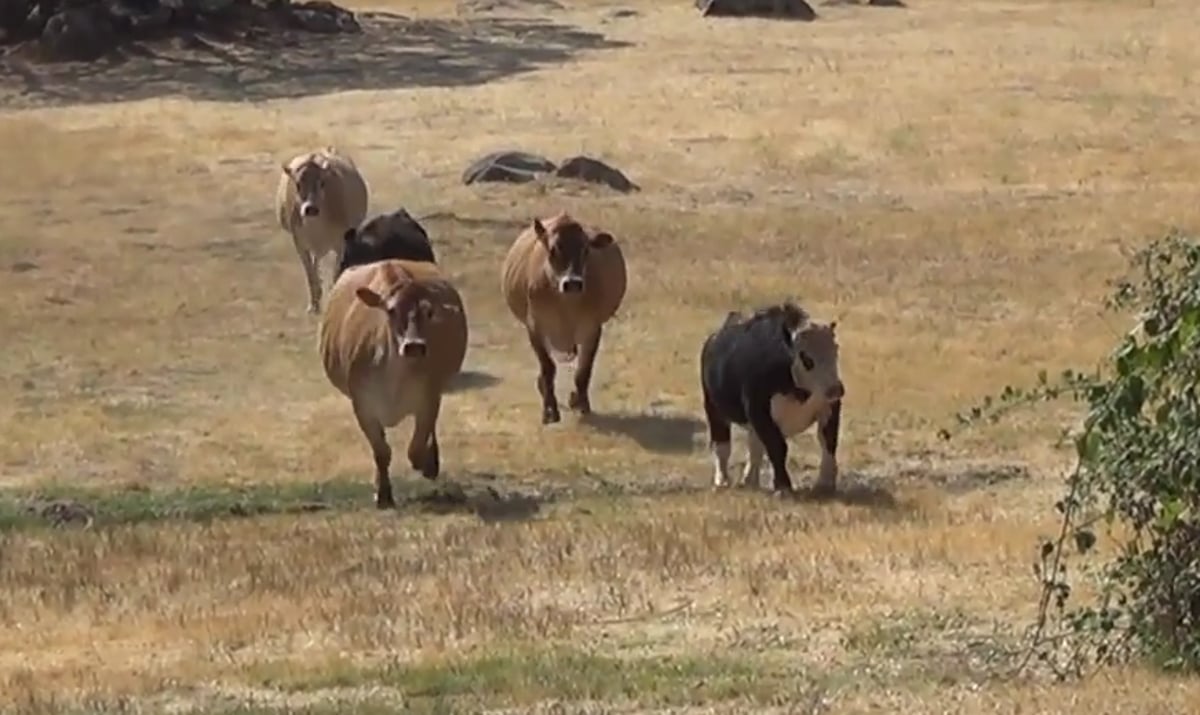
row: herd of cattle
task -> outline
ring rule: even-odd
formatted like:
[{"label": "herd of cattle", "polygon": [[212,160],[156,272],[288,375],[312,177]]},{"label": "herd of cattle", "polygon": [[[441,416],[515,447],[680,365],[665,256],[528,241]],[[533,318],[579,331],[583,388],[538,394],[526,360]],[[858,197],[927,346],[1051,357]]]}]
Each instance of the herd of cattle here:
[{"label": "herd of cattle", "polygon": [[[403,208],[367,219],[368,187],[352,159],[331,146],[298,155],[283,163],[276,200],[279,223],[291,236],[308,284],[308,312],[321,313],[322,288],[316,265],[331,251],[336,257],[331,287],[320,317],[319,348],[327,379],[350,400],[358,425],[371,446],[376,468],[376,506],[394,507],[389,471],[392,453],[384,432],[410,416],[415,420],[407,452],[410,465],[431,480],[440,474],[440,457],[436,429],[443,393],[462,368],[468,345],[468,320],[461,295],[439,267],[428,234]],[[844,389],[839,374],[835,322],[819,323],[790,300],[745,314],[731,311],[700,349],[700,383],[714,465],[714,486],[728,486],[732,423],[747,431],[747,459],[741,483],[757,484],[764,451],[773,468],[775,492],[794,491],[787,467],[787,438],[816,425],[822,456],[814,491],[825,495],[836,490],[836,454]],[[539,368],[536,385],[542,401],[542,425],[561,421],[555,389],[556,363],[577,362],[568,406],[582,415],[591,413],[589,387],[604,325],[615,315],[627,291],[626,263],[618,241],[607,231],[590,231],[564,211],[552,217],[532,220],[513,242],[500,267],[501,291],[512,314],[524,327]]]}]

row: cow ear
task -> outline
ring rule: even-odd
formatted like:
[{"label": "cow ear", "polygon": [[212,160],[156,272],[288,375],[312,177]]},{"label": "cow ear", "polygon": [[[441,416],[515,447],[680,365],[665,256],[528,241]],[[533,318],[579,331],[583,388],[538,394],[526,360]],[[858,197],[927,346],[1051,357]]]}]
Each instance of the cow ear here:
[{"label": "cow ear", "polygon": [[834,320],[829,324],[829,328],[831,332],[835,332],[838,324],[838,320]]},{"label": "cow ear", "polygon": [[385,308],[385,301],[383,297],[368,287],[363,286],[356,289],[356,296],[365,304],[370,307],[382,309]]},{"label": "cow ear", "polygon": [[538,218],[534,218],[532,222],[532,227],[538,240],[544,244],[548,244],[549,236],[544,224]]},{"label": "cow ear", "polygon": [[597,249],[604,249],[611,245],[615,241],[612,235],[606,232],[598,232],[589,239],[590,246]]},{"label": "cow ear", "polygon": [[287,160],[283,160],[280,164],[281,169],[285,175],[291,177],[292,173],[291,162]]},{"label": "cow ear", "polygon": [[343,234],[343,243],[349,243],[354,241],[357,233],[357,228],[350,228]]}]

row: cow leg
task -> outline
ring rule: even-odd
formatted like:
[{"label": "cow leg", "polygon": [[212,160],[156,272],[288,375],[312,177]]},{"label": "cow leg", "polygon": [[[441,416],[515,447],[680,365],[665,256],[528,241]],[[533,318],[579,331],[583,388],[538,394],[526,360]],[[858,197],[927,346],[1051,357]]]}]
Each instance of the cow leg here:
[{"label": "cow leg", "polygon": [[726,487],[729,483],[728,465],[731,452],[731,426],[729,421],[724,417],[707,392],[702,388],[704,395],[704,408],[709,431],[709,443],[713,458],[714,469],[713,484],[714,488]]},{"label": "cow leg", "polygon": [[742,399],[751,428],[764,449],[773,469],[773,488],[778,493],[792,493],[794,489],[787,467],[787,445],[785,437],[771,415],[769,398],[756,399],[747,395]]},{"label": "cow leg", "polygon": [[414,427],[407,455],[412,468],[420,470],[423,476],[428,479],[436,479],[440,471],[440,455],[436,435],[436,424],[440,408],[441,397],[440,393],[432,391],[415,416]]},{"label": "cow leg", "polygon": [[392,455],[391,449],[387,442],[383,425],[373,416],[369,414],[362,404],[357,401],[353,404],[355,416],[361,431],[370,443],[376,467],[375,483],[376,487],[376,506],[381,509],[395,507],[389,474],[390,463]]},{"label": "cow leg", "polygon": [[535,330],[528,330],[529,342],[537,358],[539,365],[539,375],[537,381],[537,387],[542,399],[542,425],[560,422],[561,417],[555,392],[556,367],[540,335]]},{"label": "cow leg", "polygon": [[307,313],[314,314],[319,311],[322,289],[315,259],[311,252],[305,247],[297,236],[293,235],[293,245],[302,265],[304,272],[309,294],[309,304],[307,308]]},{"label": "cow leg", "polygon": [[760,470],[764,455],[764,447],[752,428],[747,430],[747,460],[742,477],[742,486],[758,487],[760,482]]},{"label": "cow leg", "polygon": [[575,389],[569,396],[569,407],[576,410],[583,415],[590,414],[591,410],[588,392],[595,362],[602,335],[602,326],[597,325],[594,333],[585,341],[579,356],[578,367],[575,374]]},{"label": "cow leg", "polygon": [[818,426],[818,439],[821,449],[821,457],[818,478],[813,490],[818,494],[827,495],[835,493],[838,474],[838,467],[836,453],[838,443],[840,427],[841,401],[831,405],[825,418]]}]

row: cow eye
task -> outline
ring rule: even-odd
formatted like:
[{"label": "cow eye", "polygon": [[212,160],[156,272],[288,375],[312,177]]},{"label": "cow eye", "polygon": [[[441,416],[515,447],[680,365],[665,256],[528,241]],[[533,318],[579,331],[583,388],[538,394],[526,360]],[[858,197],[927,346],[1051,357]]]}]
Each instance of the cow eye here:
[{"label": "cow eye", "polygon": [[805,369],[806,370],[811,370],[814,368],[815,364],[811,357],[805,352],[798,353],[798,357]]}]

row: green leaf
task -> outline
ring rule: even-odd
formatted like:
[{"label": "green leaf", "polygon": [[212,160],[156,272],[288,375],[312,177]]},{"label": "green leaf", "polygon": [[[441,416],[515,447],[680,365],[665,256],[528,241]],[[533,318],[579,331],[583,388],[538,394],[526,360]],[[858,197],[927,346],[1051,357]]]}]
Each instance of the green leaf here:
[{"label": "green leaf", "polygon": [[1101,439],[1099,432],[1094,430],[1090,430],[1076,438],[1075,443],[1078,460],[1082,463],[1095,463],[1099,455]]},{"label": "green leaf", "polygon": [[1097,540],[1095,535],[1091,530],[1085,529],[1079,529],[1074,532],[1074,539],[1077,551],[1083,555],[1093,548]]}]

